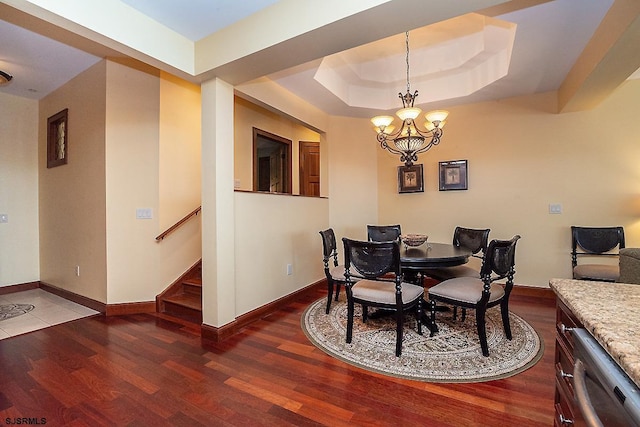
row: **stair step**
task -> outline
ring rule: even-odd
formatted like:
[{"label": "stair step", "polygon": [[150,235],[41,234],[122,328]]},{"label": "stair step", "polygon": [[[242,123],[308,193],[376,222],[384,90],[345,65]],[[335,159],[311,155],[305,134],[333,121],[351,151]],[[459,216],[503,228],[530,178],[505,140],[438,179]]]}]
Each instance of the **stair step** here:
[{"label": "stair step", "polygon": [[182,281],[183,292],[195,295],[201,296],[202,292],[202,282],[201,278],[190,278]]},{"label": "stair step", "polygon": [[163,298],[164,302],[188,308],[194,310],[201,310],[202,306],[201,299],[200,295],[197,295],[189,293],[185,293],[183,294],[179,294]]},{"label": "stair step", "polygon": [[158,311],[174,317],[178,317],[194,323],[202,324],[202,291],[201,264],[199,263],[185,274],[181,280],[175,282],[167,289],[162,294],[157,297]]},{"label": "stair step", "polygon": [[183,283],[188,284],[194,286],[202,286],[202,281],[201,277],[193,277],[191,278],[190,278],[183,280]]}]

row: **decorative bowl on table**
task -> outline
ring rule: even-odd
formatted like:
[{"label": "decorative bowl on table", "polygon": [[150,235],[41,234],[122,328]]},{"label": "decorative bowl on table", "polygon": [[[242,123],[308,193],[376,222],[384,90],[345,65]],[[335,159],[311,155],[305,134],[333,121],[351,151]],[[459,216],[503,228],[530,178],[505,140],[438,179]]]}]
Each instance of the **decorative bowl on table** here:
[{"label": "decorative bowl on table", "polygon": [[428,237],[427,235],[419,234],[404,234],[400,236],[401,241],[407,246],[410,247],[415,247],[419,246],[423,244],[427,241]]}]

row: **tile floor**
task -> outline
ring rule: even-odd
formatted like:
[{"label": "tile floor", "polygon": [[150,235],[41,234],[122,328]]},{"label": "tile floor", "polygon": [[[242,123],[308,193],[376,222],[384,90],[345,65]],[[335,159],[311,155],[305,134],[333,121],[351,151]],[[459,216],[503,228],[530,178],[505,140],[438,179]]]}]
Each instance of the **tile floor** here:
[{"label": "tile floor", "polygon": [[9,319],[0,320],[0,340],[62,323],[93,315],[100,313],[99,312],[65,299],[41,289],[32,289],[30,290],[0,295],[0,304],[32,304],[36,307],[28,313]]}]

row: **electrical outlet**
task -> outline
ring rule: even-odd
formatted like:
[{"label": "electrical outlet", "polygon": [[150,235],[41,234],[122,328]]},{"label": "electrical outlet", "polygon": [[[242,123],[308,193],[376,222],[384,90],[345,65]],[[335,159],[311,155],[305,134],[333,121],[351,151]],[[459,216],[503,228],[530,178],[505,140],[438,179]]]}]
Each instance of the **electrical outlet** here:
[{"label": "electrical outlet", "polygon": [[75,266],[75,274],[78,278],[80,275],[80,268],[77,264],[77,266]]},{"label": "electrical outlet", "polygon": [[287,264],[287,268],[286,269],[287,275],[292,275],[293,273],[293,268],[292,264]]},{"label": "electrical outlet", "polygon": [[0,223],[8,223],[8,214],[3,214],[5,213],[1,214],[0,215]]}]

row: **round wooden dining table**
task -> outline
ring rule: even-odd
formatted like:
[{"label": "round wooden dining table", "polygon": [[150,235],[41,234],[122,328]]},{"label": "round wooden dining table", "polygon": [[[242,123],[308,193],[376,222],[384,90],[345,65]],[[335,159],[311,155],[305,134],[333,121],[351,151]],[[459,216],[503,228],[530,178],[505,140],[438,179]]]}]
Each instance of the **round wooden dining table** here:
[{"label": "round wooden dining table", "polygon": [[469,258],[472,254],[470,250],[449,244],[437,243],[426,243],[416,247],[408,247],[402,244],[400,254],[402,270],[411,270],[417,272],[432,268],[457,266],[467,263]]}]

